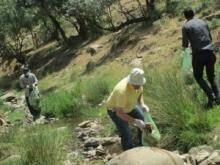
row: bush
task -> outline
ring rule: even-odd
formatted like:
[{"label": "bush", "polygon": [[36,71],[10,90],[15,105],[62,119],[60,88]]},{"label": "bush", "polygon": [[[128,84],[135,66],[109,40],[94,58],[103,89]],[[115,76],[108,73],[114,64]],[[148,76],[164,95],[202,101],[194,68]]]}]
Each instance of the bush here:
[{"label": "bush", "polygon": [[216,18],[213,18],[209,24],[211,30],[218,28],[220,25],[220,20]]},{"label": "bush", "polygon": [[41,107],[42,113],[46,115],[47,116],[69,116],[69,115],[77,117],[81,112],[79,111],[84,107],[83,104],[82,98],[80,93],[81,93],[79,89],[74,90],[76,91],[67,92],[69,91],[61,90],[53,92],[52,92],[48,95],[42,98],[40,105]]},{"label": "bush", "polygon": [[198,2],[195,2],[197,3],[191,1],[185,0],[168,0],[166,3],[166,12],[171,14],[175,16],[177,15],[181,15],[183,14],[183,10],[187,7],[193,7],[193,8],[196,13],[198,13],[202,11],[207,9],[207,7],[211,7],[214,6],[213,3],[213,1],[207,0],[202,0]]},{"label": "bush", "polygon": [[164,147],[170,149],[177,149],[185,151],[196,145],[200,144],[204,144],[207,139],[206,133],[210,131],[211,125],[208,119],[206,114],[198,104],[197,98],[193,98],[192,91],[184,83],[178,75],[170,70],[165,71],[167,72],[159,73],[150,73],[146,75],[148,80],[146,87],[145,93],[147,97],[148,101],[155,110],[157,110],[155,116],[160,122],[160,128],[163,134],[164,140]]},{"label": "bush", "polygon": [[20,149],[21,147],[20,153],[21,151],[21,164],[24,165],[34,164],[41,165],[58,165],[62,164],[65,157],[64,152],[64,145],[66,140],[68,136],[68,131],[64,129],[60,130],[54,129],[51,127],[44,127],[40,126],[42,127],[32,127],[26,130],[21,140]]},{"label": "bush", "polygon": [[11,82],[12,82],[11,78],[7,76],[4,76],[0,78],[0,89],[2,90],[6,90],[10,89],[12,85]]},{"label": "bush", "polygon": [[112,88],[113,88],[114,82],[110,77],[104,76],[99,76],[92,80],[88,80],[84,85],[84,92],[87,102],[94,106],[97,105],[103,101],[105,97],[106,96],[110,93]]}]

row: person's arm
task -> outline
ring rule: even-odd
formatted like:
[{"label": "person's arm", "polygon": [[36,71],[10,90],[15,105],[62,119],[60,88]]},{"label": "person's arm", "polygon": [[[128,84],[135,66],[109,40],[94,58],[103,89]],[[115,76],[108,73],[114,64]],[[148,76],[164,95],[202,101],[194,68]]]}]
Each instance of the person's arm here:
[{"label": "person's arm", "polygon": [[134,118],[130,116],[123,111],[123,108],[115,108],[114,110],[116,111],[116,115],[123,120],[129,123],[130,124],[132,124],[140,129],[144,129],[146,127],[146,123],[145,125],[144,121],[137,119]]},{"label": "person's arm", "polygon": [[149,107],[144,103],[144,96],[142,92],[138,99],[138,104],[141,106],[142,110],[142,111],[147,112],[149,111]]},{"label": "person's arm", "polygon": [[20,80],[20,87],[23,89],[27,87],[25,85],[22,78],[20,78],[19,82]]},{"label": "person's arm", "polygon": [[127,114],[123,111],[123,108],[118,108],[120,107],[113,109],[116,111],[116,115],[122,119],[123,120],[129,123],[133,123],[135,119]]},{"label": "person's arm", "polygon": [[189,40],[187,32],[185,27],[183,25],[182,32],[182,47],[185,49],[189,47]]}]

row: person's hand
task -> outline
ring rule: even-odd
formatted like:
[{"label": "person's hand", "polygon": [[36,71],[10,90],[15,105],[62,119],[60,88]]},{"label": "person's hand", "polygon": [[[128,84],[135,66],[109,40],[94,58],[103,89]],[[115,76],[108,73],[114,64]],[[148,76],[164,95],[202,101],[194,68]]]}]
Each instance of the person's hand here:
[{"label": "person's hand", "polygon": [[146,127],[146,123],[145,125],[144,121],[137,119],[135,119],[133,123],[134,125],[135,126],[141,129],[144,129]]},{"label": "person's hand", "polygon": [[150,133],[152,133],[152,127],[150,123],[146,123],[145,126],[145,132]]},{"label": "person's hand", "polygon": [[146,105],[144,105],[141,107],[143,112],[149,112],[149,107]]},{"label": "person's hand", "polygon": [[28,89],[31,87],[28,85],[25,87]]}]

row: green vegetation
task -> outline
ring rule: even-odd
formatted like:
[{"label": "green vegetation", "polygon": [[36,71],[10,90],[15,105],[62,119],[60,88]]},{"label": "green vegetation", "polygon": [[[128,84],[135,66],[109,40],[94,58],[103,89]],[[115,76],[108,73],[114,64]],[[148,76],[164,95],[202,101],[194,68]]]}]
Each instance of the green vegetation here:
[{"label": "green vegetation", "polygon": [[21,140],[21,164],[24,165],[28,164],[32,164],[45,165],[43,164],[52,165],[60,165],[64,159],[65,158],[64,149],[64,145],[66,140],[68,136],[68,132],[67,132],[66,128],[62,129],[56,129],[48,127],[38,127],[34,128],[31,128],[27,129]]},{"label": "green vegetation", "polygon": [[[29,61],[40,81],[39,86],[42,92],[41,105],[42,114],[48,117],[58,117],[66,127],[68,121],[75,124],[82,120],[98,118],[103,121],[104,130],[100,131],[100,136],[115,135],[115,127],[107,115],[104,103],[113,88],[120,79],[127,75],[131,68],[130,62],[135,58],[143,62],[146,73],[147,82],[144,88],[146,104],[150,107],[152,114],[162,134],[161,147],[172,150],[188,151],[191,147],[207,143],[217,148],[220,147],[219,142],[212,142],[210,136],[215,133],[215,127],[219,127],[220,119],[220,108],[216,107],[211,111],[205,111],[202,107],[205,98],[202,92],[192,79],[191,73],[187,74],[184,80],[181,73],[180,46],[180,27],[183,22],[182,11],[186,6],[192,6],[198,13],[198,17],[205,17],[214,12],[214,0],[190,1],[169,0],[147,1],[143,0],[127,2],[126,0],[100,0],[98,4],[96,0],[46,0],[1,0],[0,6],[0,59],[3,63],[15,58],[19,62]],[[0,116],[16,125],[0,131],[0,159],[16,154],[21,156],[18,160],[0,162],[0,164],[41,165],[61,165],[65,159],[69,143],[73,141],[68,129],[56,130],[60,125],[56,123],[49,125],[37,125],[17,126],[18,122],[25,120],[25,110],[12,108],[3,104],[0,98]],[[15,89],[18,93],[20,88],[18,78],[15,82],[10,76],[0,76],[0,92]],[[212,31],[219,31],[219,17],[212,17],[208,22]],[[90,56],[87,49],[94,44],[100,47],[94,55]],[[73,158],[79,165],[84,157],[80,155]],[[86,66],[92,62],[92,69],[86,72]],[[220,74],[220,64],[217,68],[217,74]],[[97,37],[104,33],[105,36]]]},{"label": "green vegetation", "polygon": [[186,151],[192,147],[207,142],[207,133],[211,130],[211,126],[208,120],[206,112],[200,107],[196,98],[193,98],[193,91],[188,87],[184,83],[178,75],[178,74],[171,70],[167,70],[164,72],[152,72],[146,75],[148,80],[145,91],[147,98],[147,102],[151,105],[156,118],[161,125],[161,130],[164,135],[162,136],[165,138],[162,145],[166,145],[163,147],[174,148]]},{"label": "green vegetation", "polygon": [[114,84],[115,84],[113,79],[111,77],[103,76],[97,76],[97,77],[91,80],[88,80],[84,85],[84,93],[87,101],[94,106],[96,106],[103,101],[106,96],[110,93],[112,89]]},{"label": "green vegetation", "polygon": [[49,93],[48,95],[43,97],[41,101],[41,107],[42,113],[46,115],[47,116],[69,116],[78,117],[84,107],[82,98],[79,87],[72,91],[59,90],[54,92]]},{"label": "green vegetation", "polygon": [[13,161],[13,160],[8,162],[7,160],[2,163],[5,164],[19,164],[23,165],[28,164],[32,164],[45,165],[43,164],[52,165],[58,165],[62,164],[65,158],[65,150],[64,146],[66,141],[69,137],[69,132],[67,127],[56,128],[49,126],[31,126],[24,128],[13,128],[0,136],[0,152],[6,150],[9,152],[5,155],[14,153],[21,155],[20,159]]}]

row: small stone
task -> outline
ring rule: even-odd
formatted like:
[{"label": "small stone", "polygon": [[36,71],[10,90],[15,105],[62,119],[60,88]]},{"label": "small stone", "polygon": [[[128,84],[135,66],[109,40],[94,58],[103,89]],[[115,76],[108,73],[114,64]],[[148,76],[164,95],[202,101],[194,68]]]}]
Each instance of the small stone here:
[{"label": "small stone", "polygon": [[112,155],[108,154],[105,158],[106,161],[108,161],[112,159],[113,158]]},{"label": "small stone", "polygon": [[90,138],[86,140],[84,144],[84,147],[95,147],[99,146],[100,142],[100,139],[98,138]]},{"label": "small stone", "polygon": [[68,153],[67,156],[69,159],[71,158],[79,155],[79,153],[74,151],[75,152]]},{"label": "small stone", "polygon": [[88,121],[85,121],[79,124],[78,127],[83,128],[89,127],[87,126],[89,125],[91,121],[90,120],[86,120]]},{"label": "small stone", "polygon": [[7,124],[5,120],[1,118],[0,119],[0,126],[3,126]]},{"label": "small stone", "polygon": [[92,56],[96,54],[97,53],[99,49],[103,48],[103,46],[101,45],[92,45],[88,47],[86,51],[88,52],[86,53],[88,53]]},{"label": "small stone", "polygon": [[102,156],[106,154],[106,153],[103,148],[103,150],[96,149],[96,155],[98,156]]},{"label": "small stone", "polygon": [[117,137],[106,137],[101,139],[102,141],[102,145],[104,146],[113,144],[119,141],[121,139]]},{"label": "small stone", "polygon": [[91,151],[83,152],[81,153],[87,157],[87,158],[91,158],[96,156],[96,150],[89,150]]}]

